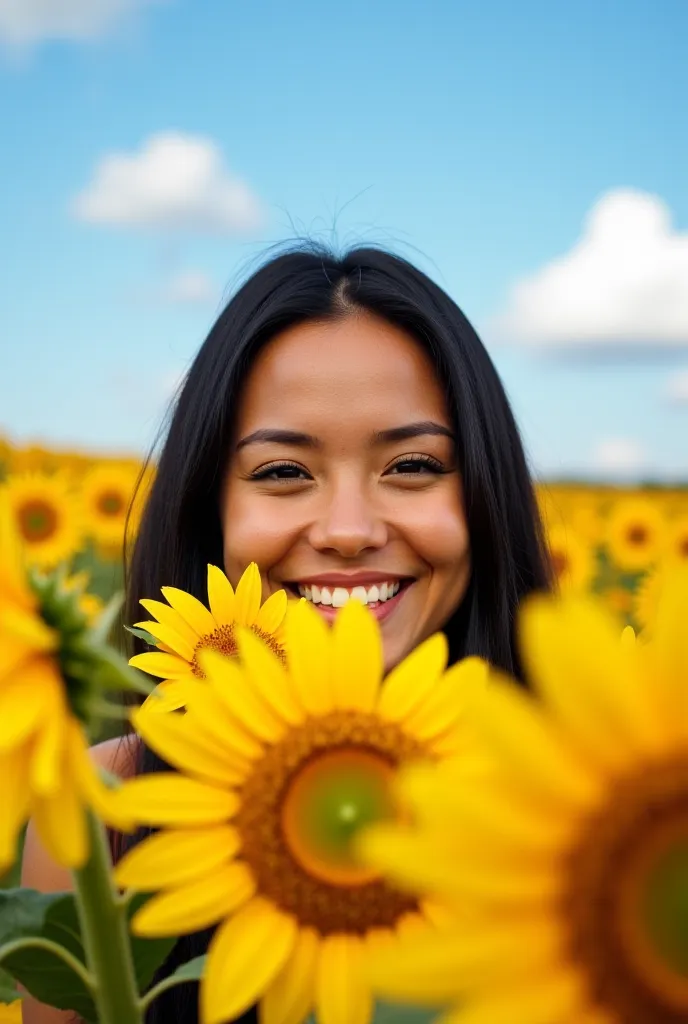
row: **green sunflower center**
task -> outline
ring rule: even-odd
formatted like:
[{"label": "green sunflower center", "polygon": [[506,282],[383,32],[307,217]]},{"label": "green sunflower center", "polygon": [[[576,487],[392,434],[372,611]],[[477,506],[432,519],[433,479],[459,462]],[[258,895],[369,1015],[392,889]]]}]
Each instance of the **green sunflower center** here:
[{"label": "green sunflower center", "polygon": [[109,490],[101,493],[98,497],[96,504],[97,509],[100,514],[106,517],[117,517],[121,515],[125,508],[126,504],[124,498],[118,491],[113,490]]},{"label": "green sunflower center", "polygon": [[596,1001],[611,1017],[627,1024],[684,1024],[688,1019],[688,758],[647,766],[643,772],[617,782],[611,802],[589,822],[578,845],[571,852],[567,872],[571,884],[562,911],[570,925],[570,953],[584,969]]},{"label": "green sunflower center", "polygon": [[25,541],[32,543],[42,542],[54,535],[58,525],[58,516],[53,506],[44,500],[38,498],[25,501],[18,510],[18,523],[21,534]]}]

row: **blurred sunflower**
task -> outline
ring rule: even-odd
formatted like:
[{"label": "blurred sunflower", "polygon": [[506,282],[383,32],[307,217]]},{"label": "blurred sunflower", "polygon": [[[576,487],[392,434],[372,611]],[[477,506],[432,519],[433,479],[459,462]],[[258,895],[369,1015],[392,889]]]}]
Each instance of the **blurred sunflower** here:
[{"label": "blurred sunflower", "polygon": [[[110,795],[91,762],[84,726],[88,720],[92,699],[99,699],[98,691],[113,668],[113,659],[106,653],[104,663],[78,603],[76,594],[64,589],[59,578],[26,573],[23,562],[25,546],[16,531],[16,518],[5,494],[0,494],[0,791],[3,800],[0,818],[0,875],[13,863],[19,834],[29,817],[33,817],[43,844],[57,862],[71,868],[81,866],[88,854],[85,808],[92,807],[108,823],[125,829],[128,823],[109,811]],[[119,672],[109,685],[125,685]]]},{"label": "blurred sunflower", "polygon": [[83,532],[79,508],[69,478],[59,473],[50,475],[32,472],[8,477],[2,487],[8,501],[29,563],[46,568],[50,568],[71,558],[81,547]]},{"label": "blurred sunflower", "polygon": [[86,531],[101,549],[108,554],[120,551],[123,545],[127,515],[134,493],[138,476],[138,469],[134,466],[123,463],[102,461],[89,470],[81,480],[80,494]]},{"label": "blurred sunflower", "polygon": [[532,599],[521,616],[520,635],[526,670],[540,700],[495,677],[473,709],[471,720],[493,762],[481,785],[459,791],[444,767],[401,789],[414,804],[419,822],[416,828],[378,827],[360,842],[370,864],[387,869],[390,877],[459,905],[469,924],[419,943],[409,943],[393,958],[379,951],[370,967],[378,991],[403,999],[462,1004],[445,1019],[453,1024],[677,1024],[688,1020],[688,638],[685,626],[688,574],[667,584],[650,644],[619,643],[618,630],[601,609],[579,600]]},{"label": "blurred sunflower", "polygon": [[594,552],[589,543],[579,537],[568,527],[554,525],[546,532],[551,562],[559,588],[563,591],[583,591],[590,586],[595,570]]},{"label": "blurred sunflower", "polygon": [[145,599],[139,603],[157,620],[138,622],[135,627],[144,630],[157,641],[158,650],[137,655],[130,660],[131,665],[149,674],[164,679],[145,703],[146,711],[171,711],[184,706],[189,687],[204,675],[198,654],[208,649],[230,656],[237,653],[236,627],[247,627],[268,644],[279,657],[284,658],[284,623],[288,600],[286,592],[282,590],[272,594],[261,607],[261,580],[257,564],[251,563],[242,575],[235,592],[222,570],[212,565],[208,565],[207,584],[209,609],[192,595],[173,587],[163,587],[162,592],[168,603]]},{"label": "blurred sunflower", "polygon": [[656,559],[660,552],[664,534],[665,526],[661,510],[654,502],[647,498],[639,497],[619,500],[613,504],[608,516],[605,533],[605,539],[610,557],[621,570],[632,572],[643,570]]},{"label": "blurred sunflower", "polygon": [[670,561],[688,564],[688,515],[684,514],[671,521],[667,524],[665,549],[666,558]]},{"label": "blurred sunflower", "polygon": [[382,686],[382,652],[378,624],[355,600],[343,608],[331,630],[309,604],[296,605],[287,619],[288,666],[251,630],[238,631],[240,661],[207,649],[198,654],[205,676],[189,689],[185,716],[133,713],[132,721],[147,745],[184,774],[164,773],[134,778],[117,792],[120,813],[162,830],[127,854],[116,868],[116,882],[124,888],[157,892],[132,919],[138,935],[176,935],[221,922],[211,941],[201,997],[204,1024],[229,1021],[260,999],[263,1024],[300,1024],[314,1007],[322,1024],[368,1024],[373,1002],[363,966],[372,949],[387,944],[394,947],[401,933],[432,934],[431,912],[424,902],[391,887],[356,858],[351,847],[360,829],[369,823],[401,816],[389,784],[396,766],[417,759],[437,760],[462,753],[470,744],[463,724],[465,703],[483,685],[488,669],[477,659],[469,659],[446,672],[447,644],[442,634],[430,638],[393,671]]},{"label": "blurred sunflower", "polygon": [[9,1004],[4,1004],[0,1003],[0,1024],[22,1024],[22,1001],[18,999]]},{"label": "blurred sunflower", "polygon": [[78,606],[85,616],[89,624],[94,624],[103,612],[105,605],[101,598],[87,590],[90,578],[87,570],[69,575],[63,583],[65,591],[76,593]]}]

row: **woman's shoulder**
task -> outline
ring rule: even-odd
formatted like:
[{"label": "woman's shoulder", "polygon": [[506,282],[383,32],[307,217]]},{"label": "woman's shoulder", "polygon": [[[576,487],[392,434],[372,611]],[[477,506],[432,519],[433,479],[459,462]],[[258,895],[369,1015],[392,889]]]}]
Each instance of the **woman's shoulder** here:
[{"label": "woman's shoulder", "polygon": [[[30,822],[26,832],[22,860],[21,885],[45,892],[64,891],[72,888],[71,874],[53,861],[41,843],[32,822]],[[103,741],[90,749],[91,758],[98,766],[123,778],[127,778],[135,775],[139,739],[132,734]]]}]

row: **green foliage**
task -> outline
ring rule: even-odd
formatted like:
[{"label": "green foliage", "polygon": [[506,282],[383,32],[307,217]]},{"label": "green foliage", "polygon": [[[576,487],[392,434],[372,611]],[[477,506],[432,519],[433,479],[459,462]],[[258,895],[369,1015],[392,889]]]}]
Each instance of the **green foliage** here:
[{"label": "green foliage", "polygon": [[[3,946],[18,939],[33,938],[46,939],[62,946],[85,966],[85,954],[82,942],[75,898],[71,893],[43,894],[30,889],[12,889],[0,892],[0,953]],[[5,969],[38,1000],[59,1009],[72,1010],[90,1024],[97,1024],[97,1014],[91,995],[82,981],[60,958],[48,950],[27,948],[10,954],[3,962]],[[132,937],[131,945],[139,991],[144,991],[150,984],[155,972],[165,959],[174,945],[175,938],[147,939]],[[131,900],[128,907],[128,918],[151,897],[142,893]],[[0,985],[0,1002],[8,1002],[17,996],[8,988],[7,994]]]}]

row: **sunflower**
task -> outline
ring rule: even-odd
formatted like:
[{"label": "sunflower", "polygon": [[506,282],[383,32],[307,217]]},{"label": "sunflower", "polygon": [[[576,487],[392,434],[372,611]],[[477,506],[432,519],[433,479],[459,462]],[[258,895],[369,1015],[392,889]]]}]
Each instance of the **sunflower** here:
[{"label": "sunflower", "polygon": [[551,527],[547,534],[549,552],[557,583],[562,591],[581,591],[588,588],[593,578],[595,566],[594,553],[590,545],[578,537],[570,529],[560,525]]},{"label": "sunflower", "polygon": [[646,569],[658,556],[665,530],[665,526],[662,513],[657,504],[646,498],[639,497],[618,500],[611,508],[606,525],[606,543],[610,557],[621,570],[634,572]]},{"label": "sunflower", "polygon": [[409,943],[395,959],[380,953],[371,967],[376,989],[402,998],[462,1004],[445,1019],[453,1024],[679,1024],[688,1020],[688,638],[685,627],[688,574],[667,584],[650,644],[619,643],[618,630],[598,606],[578,600],[533,599],[522,614],[519,631],[526,670],[540,700],[495,675],[470,715],[493,762],[479,785],[462,789],[452,784],[452,773],[442,768],[402,789],[417,805],[418,827],[373,829],[361,841],[368,863],[386,869],[392,877],[460,905],[466,924],[427,941],[422,948]]},{"label": "sunflower", "polygon": [[4,1004],[0,1003],[0,1024],[22,1024],[22,1001],[18,999],[9,1004]]},{"label": "sunflower", "polygon": [[25,473],[20,475],[11,475],[2,486],[15,519],[17,529],[24,546],[28,562],[48,569],[69,558],[80,548],[83,535],[78,505],[68,478],[60,474]]},{"label": "sunflower", "polygon": [[248,629],[239,631],[240,659],[229,659],[209,649],[198,654],[205,676],[189,689],[185,716],[132,713],[133,723],[147,745],[184,774],[166,773],[139,777],[123,785],[116,796],[121,813],[141,823],[164,828],[123,857],[116,870],[116,882],[124,888],[158,892],[132,920],[135,933],[145,936],[181,934],[221,922],[210,944],[201,1000],[204,1024],[229,1021],[260,999],[263,1024],[301,1024],[313,1007],[323,1024],[368,1024],[373,1000],[363,973],[370,949],[395,942],[404,932],[432,933],[431,912],[424,902],[386,885],[377,871],[363,866],[352,852],[352,841],[364,824],[400,816],[390,785],[394,767],[412,760],[435,760],[458,754],[470,746],[463,723],[465,704],[484,681],[488,669],[476,658],[446,671],[447,644],[439,633],[424,643],[390,674],[382,688],[382,648],[377,621],[354,600],[341,611],[331,629],[307,603],[294,606],[286,622],[288,665]]},{"label": "sunflower", "polygon": [[127,515],[134,494],[140,467],[132,464],[103,461],[92,468],[85,474],[81,482],[80,494],[86,530],[99,547],[107,553],[116,552],[122,548],[124,540]]},{"label": "sunflower", "polygon": [[672,562],[679,562],[684,564],[688,564],[688,515],[685,514],[680,516],[668,523],[665,545],[665,554],[667,559]]},{"label": "sunflower", "polygon": [[13,863],[19,834],[29,817],[33,818],[44,845],[58,863],[71,868],[81,866],[88,855],[85,808],[89,806],[110,823],[124,829],[128,824],[109,811],[110,795],[90,762],[85,727],[95,679],[102,670],[83,614],[78,607],[76,594],[63,588],[59,579],[26,575],[23,564],[23,546],[16,530],[16,519],[6,497],[0,495],[0,790],[3,800],[0,818],[0,876]]},{"label": "sunflower", "polygon": [[63,587],[65,591],[76,593],[78,606],[84,614],[88,623],[92,625],[96,623],[103,611],[105,606],[104,602],[98,595],[88,592],[87,588],[90,578],[89,573],[84,570],[70,575],[64,580]]},{"label": "sunflower", "polygon": [[261,579],[256,563],[251,563],[242,575],[235,592],[224,573],[216,566],[208,565],[207,582],[209,609],[192,595],[173,587],[163,587],[162,592],[168,603],[145,599],[140,603],[156,620],[137,623],[135,627],[143,629],[157,641],[158,650],[137,655],[130,660],[131,665],[163,680],[146,703],[146,710],[157,711],[175,710],[184,706],[190,684],[203,677],[203,670],[199,660],[199,653],[209,648],[227,656],[237,653],[236,627],[248,627],[269,645],[276,654],[284,658],[284,623],[288,600],[285,590],[276,591],[261,607]]}]

